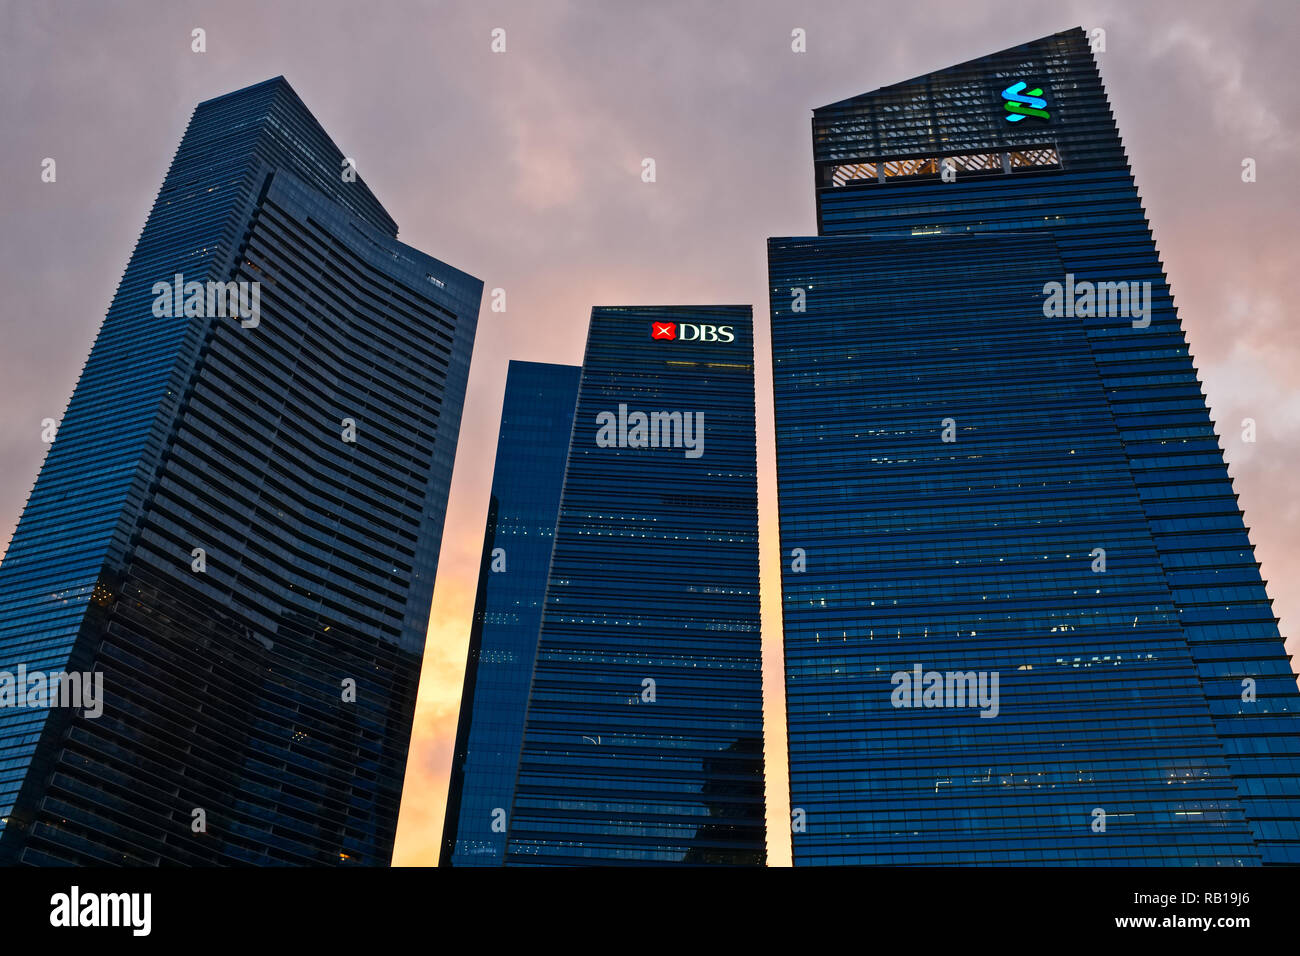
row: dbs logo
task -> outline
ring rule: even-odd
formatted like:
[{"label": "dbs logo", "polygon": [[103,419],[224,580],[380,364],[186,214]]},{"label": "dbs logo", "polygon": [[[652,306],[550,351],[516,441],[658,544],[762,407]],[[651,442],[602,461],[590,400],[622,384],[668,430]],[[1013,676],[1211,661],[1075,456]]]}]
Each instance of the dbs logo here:
[{"label": "dbs logo", "polygon": [[735,341],[734,327],[728,326],[704,325],[688,323],[668,323],[652,322],[651,337],[655,340],[712,342],[731,343]]}]

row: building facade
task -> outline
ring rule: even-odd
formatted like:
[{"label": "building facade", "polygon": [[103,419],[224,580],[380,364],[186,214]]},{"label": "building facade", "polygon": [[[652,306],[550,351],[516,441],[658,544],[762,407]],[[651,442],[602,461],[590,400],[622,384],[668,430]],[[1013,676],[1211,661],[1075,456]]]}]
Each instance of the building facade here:
[{"label": "building facade", "polygon": [[526,711],[581,369],[575,366],[513,361],[509,364],[453,760],[440,866],[500,866],[504,858],[507,815],[511,806]]},{"label": "building facade", "polygon": [[388,864],[391,852],[446,503],[482,282],[396,241],[397,226],[282,77],[198,105],[150,214],[0,568],[0,672],[95,673],[102,682],[101,713],[82,707],[0,707],[0,864]]},{"label": "building facade", "polygon": [[761,865],[765,859],[764,798],[752,314],[749,306],[597,307],[591,315],[507,836],[505,865]]},{"label": "building facade", "polygon": [[1158,255],[1085,33],[1071,30],[818,109],[813,134],[819,237],[771,240],[769,256],[794,860],[799,863],[1246,865],[1300,863],[1300,698]]}]

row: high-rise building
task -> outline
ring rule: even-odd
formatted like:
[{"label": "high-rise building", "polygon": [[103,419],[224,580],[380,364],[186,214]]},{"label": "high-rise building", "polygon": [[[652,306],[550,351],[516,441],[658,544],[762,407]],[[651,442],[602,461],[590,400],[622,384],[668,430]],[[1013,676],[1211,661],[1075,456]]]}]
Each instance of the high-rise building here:
[{"label": "high-rise building", "polygon": [[593,309],[576,406],[507,838],[506,865],[763,864],[765,843],[752,314],[749,306],[603,307]]},{"label": "high-rise building", "polygon": [[581,369],[575,366],[513,361],[509,365],[453,760],[440,864],[455,866],[500,866],[504,857],[507,815],[512,801],[526,711]]},{"label": "high-rise building", "polygon": [[282,77],[198,105],[101,328],[0,568],[0,674],[97,674],[104,690],[95,707],[0,706],[0,862],[43,864],[387,864],[390,859],[447,496],[482,282],[396,241],[397,226]]},{"label": "high-rise building", "polygon": [[813,134],[819,237],[771,240],[769,254],[794,863],[799,864],[1259,864],[1300,862],[1300,699],[1185,338],[1085,33],[1074,29],[814,110]]}]

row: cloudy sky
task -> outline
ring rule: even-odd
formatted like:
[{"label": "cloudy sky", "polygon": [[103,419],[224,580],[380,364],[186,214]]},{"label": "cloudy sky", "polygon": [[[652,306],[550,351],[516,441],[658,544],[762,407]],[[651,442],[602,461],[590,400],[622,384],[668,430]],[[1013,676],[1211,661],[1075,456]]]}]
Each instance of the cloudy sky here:
[{"label": "cloudy sky", "polygon": [[[1294,246],[1300,90],[1292,39],[1300,29],[1300,7],[1288,2],[924,2],[595,2],[100,2],[0,0],[0,209],[0,285],[7,304],[0,313],[0,541],[7,542],[44,455],[40,421],[60,417],[195,103],[283,73],[399,222],[402,240],[507,290],[507,312],[481,314],[423,673],[395,863],[435,863],[506,367],[509,358],[578,363],[592,304],[752,302],[759,320],[757,377],[770,382],[766,332],[765,238],[815,232],[809,122],[814,107],[1076,25],[1107,30],[1100,66],[1285,633],[1300,616],[1300,511],[1291,480],[1300,464],[1300,331],[1290,326],[1285,303],[1300,301]],[[771,863],[789,862],[770,399],[760,389],[759,418]],[[44,157],[57,159],[57,183],[39,180]],[[191,53],[191,30],[207,30],[207,53]],[[1258,182],[1240,181],[1244,157],[1257,160]],[[807,31],[807,53],[791,52],[791,30]],[[1241,420],[1257,420],[1256,443],[1241,442]],[[645,157],[656,159],[657,183],[639,179]],[[491,32],[506,30],[506,53],[491,52]]]}]

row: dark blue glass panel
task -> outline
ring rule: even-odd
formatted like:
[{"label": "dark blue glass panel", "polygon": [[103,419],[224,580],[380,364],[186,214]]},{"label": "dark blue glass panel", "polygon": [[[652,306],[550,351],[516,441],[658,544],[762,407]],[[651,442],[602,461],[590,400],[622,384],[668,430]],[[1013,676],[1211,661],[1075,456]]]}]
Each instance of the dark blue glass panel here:
[{"label": "dark blue glass panel", "polygon": [[748,306],[597,308],[592,312],[505,856],[507,865],[762,864],[765,854],[752,317]]},{"label": "dark blue glass panel", "polygon": [[[774,240],[771,255],[776,390],[793,805],[818,808],[794,839],[795,862],[969,862],[1297,863],[1300,854],[1300,701],[1195,369],[1086,37],[1078,28],[821,108],[813,119],[819,230],[848,244],[819,246],[819,240]],[[970,628],[946,627],[968,618],[976,591],[980,602],[1010,601],[1011,624],[1054,633],[1061,664],[1079,675],[1030,728],[1002,742],[1008,762],[963,776],[936,774],[951,739],[907,736],[878,750],[884,763],[912,755],[910,783],[860,770],[842,777],[836,755],[861,745],[872,731],[870,704],[834,689],[847,654],[857,668],[874,654],[871,631],[907,607],[933,654],[967,656]],[[1064,321],[1034,315],[1026,288],[987,286],[1045,262],[1049,281],[1149,283],[1150,310],[1139,322],[1114,312]],[[871,592],[821,610],[803,592],[817,581],[789,573],[789,548],[830,546],[838,534],[841,508],[889,524],[888,566],[877,566],[881,551],[843,544],[824,557],[873,582]],[[964,457],[893,467],[916,451],[914,428],[972,393],[1001,409],[1002,420],[981,424],[998,464],[979,480]],[[983,340],[977,322],[954,321],[924,355],[907,336],[988,296],[1024,321],[1024,334]],[[1103,832],[1078,835],[1080,807],[1039,833],[1021,826],[1071,791],[1084,803],[1110,786],[1127,790],[1102,799],[1129,807]],[[1078,556],[1081,507],[1094,514],[1093,547],[1106,547],[1110,565],[1093,588],[1073,564],[1042,581],[1034,577]],[[1009,122],[1002,91],[1021,80],[1043,91],[1050,117]],[[1133,723],[1091,744],[1067,725],[1091,707],[1092,719]],[[909,260],[930,265],[908,298],[881,299]],[[1079,365],[1072,392],[1042,391],[1053,378],[1034,380],[1073,354]],[[1079,468],[1082,436],[1107,438],[1122,454]],[[791,313],[789,286],[821,280],[825,297],[809,292],[809,314]],[[943,724],[933,710],[893,710],[894,725]],[[1150,793],[1152,763],[1164,761],[1172,803]],[[841,313],[827,338],[808,332],[837,296]],[[1048,784],[1062,752],[1075,757],[1076,779]],[[810,446],[806,430],[829,418],[823,444],[838,436],[840,449]],[[1015,697],[976,734],[989,739],[1020,703]],[[837,628],[847,649],[806,643]],[[901,260],[880,237],[912,237]],[[978,237],[987,253],[969,256],[955,240]],[[922,390],[937,369],[946,369],[947,383]],[[1115,627],[1127,620],[1130,633],[1123,653]],[[1018,653],[1034,646],[1024,633],[1009,643]],[[1134,697],[1126,706],[1114,696],[1116,680]],[[1010,688],[1039,675],[1016,668]],[[867,399],[886,382],[893,400]],[[1001,530],[991,538],[977,530],[994,519]],[[909,408],[921,417],[910,426],[896,418]],[[1079,392],[1089,363],[1096,379]],[[1045,335],[1065,336],[1044,352]]]},{"label": "dark blue glass panel", "polygon": [[488,516],[444,826],[442,864],[457,866],[500,866],[504,857],[507,815],[511,805],[567,457],[580,371],[579,367],[512,361],[508,370]]},{"label": "dark blue glass panel", "polygon": [[[396,241],[397,227],[282,77],[198,105],[132,257],[0,570],[0,669],[97,670],[105,678],[102,716],[61,709],[0,709],[0,862],[107,864],[385,864],[391,855],[422,653],[482,282]],[[222,315],[158,315],[154,284],[187,281],[258,282],[261,313],[253,324]]]}]

